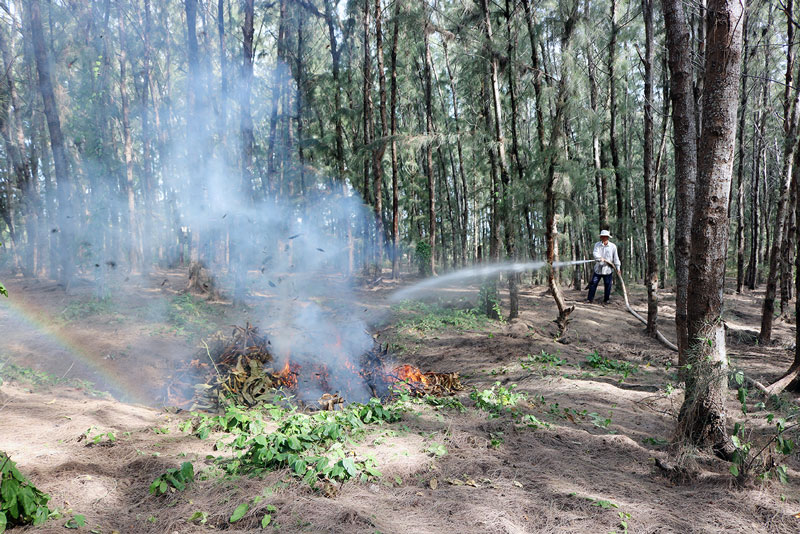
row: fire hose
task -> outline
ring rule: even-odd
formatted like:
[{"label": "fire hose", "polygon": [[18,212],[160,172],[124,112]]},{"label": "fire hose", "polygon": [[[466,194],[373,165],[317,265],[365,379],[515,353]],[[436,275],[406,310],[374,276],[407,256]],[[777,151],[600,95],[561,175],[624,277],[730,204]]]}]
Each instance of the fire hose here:
[{"label": "fire hose", "polygon": [[[643,324],[647,325],[647,320],[645,319],[631,307],[628,296],[625,284],[620,272],[613,263],[603,257],[604,262],[612,266],[616,272],[622,289],[625,305],[628,311]],[[677,352],[678,351],[678,347],[667,339],[657,329],[655,332],[657,339],[669,348]]]}]

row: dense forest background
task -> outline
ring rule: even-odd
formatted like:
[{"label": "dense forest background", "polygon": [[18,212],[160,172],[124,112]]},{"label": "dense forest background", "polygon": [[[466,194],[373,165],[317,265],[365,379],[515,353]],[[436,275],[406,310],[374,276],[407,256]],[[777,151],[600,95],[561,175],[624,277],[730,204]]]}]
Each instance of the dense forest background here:
[{"label": "dense forest background", "polygon": [[[68,2],[4,2],[2,13],[2,234],[8,250],[2,260],[30,275],[71,276],[68,256],[91,258],[76,267],[87,269],[101,256],[137,270],[186,261],[223,240],[223,235],[204,236],[186,223],[185,212],[217,201],[203,186],[209,173],[224,175],[225,186],[253,199],[284,198],[302,211],[305,198],[321,193],[358,196],[376,215],[371,235],[354,230],[355,247],[380,237],[388,261],[395,243],[402,253],[431,256],[431,270],[440,271],[485,259],[545,257],[547,182],[552,182],[558,255],[565,260],[586,257],[600,228],[611,228],[627,271],[640,278],[646,273],[648,202],[661,286],[672,281],[675,201],[667,60],[661,11],[643,2],[388,2],[278,1]],[[764,278],[769,248],[773,242],[785,132],[783,107],[794,95],[792,6],[758,1],[748,9],[737,171],[731,208],[733,226],[730,265],[751,288]],[[701,98],[705,23],[702,2],[685,6],[694,50],[696,99]],[[655,21],[646,35],[643,5]],[[795,233],[789,230],[783,246],[792,251]],[[61,138],[47,130],[59,119]],[[42,67],[48,70],[50,88],[41,79]]]},{"label": "dense forest background", "polygon": [[[676,287],[675,322],[687,394],[680,418],[690,439],[730,446],[720,409],[727,369],[721,310],[725,274],[731,291],[766,286],[759,342],[769,342],[775,315],[790,317],[797,242],[798,104],[794,1],[778,2],[610,0],[477,1],[191,0],[154,2],[19,0],[0,2],[2,73],[0,92],[0,233],[6,249],[0,259],[8,270],[58,279],[66,289],[76,278],[93,279],[101,298],[123,273],[143,274],[184,265],[203,289],[199,269],[209,269],[235,301],[244,301],[258,274],[291,272],[382,275],[384,267],[398,278],[402,261],[421,274],[435,274],[481,261],[578,260],[588,257],[599,229],[610,229],[619,247],[625,275],[643,282],[648,292],[648,333],[656,334],[659,288]],[[590,266],[545,271],[564,331],[571,311],[560,292],[563,285],[584,286]],[[519,272],[507,276],[510,319],[518,315]],[[498,313],[497,283],[488,282],[481,293],[488,313]],[[800,373],[800,357],[785,376],[764,391],[782,389]]]}]

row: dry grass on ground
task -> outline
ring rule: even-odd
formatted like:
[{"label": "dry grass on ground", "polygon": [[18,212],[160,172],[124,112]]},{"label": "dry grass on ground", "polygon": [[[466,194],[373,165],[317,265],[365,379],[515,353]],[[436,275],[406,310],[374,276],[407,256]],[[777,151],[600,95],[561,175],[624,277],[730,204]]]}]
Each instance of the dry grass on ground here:
[{"label": "dry grass on ground", "polygon": [[[654,457],[665,458],[681,396],[672,365],[675,355],[643,335],[642,326],[617,303],[607,306],[577,304],[565,343],[553,341],[555,306],[542,287],[526,287],[521,303],[522,317],[509,324],[470,318],[445,327],[437,319],[438,308],[402,307],[386,318],[388,285],[361,292],[365,312],[374,318],[382,340],[391,344],[399,359],[427,370],[461,372],[468,389],[457,396],[467,410],[413,403],[398,423],[373,427],[350,446],[357,456],[374,455],[383,476],[368,482],[347,482],[328,491],[316,491],[284,471],[255,478],[224,478],[206,456],[226,453],[215,449],[215,438],[201,440],[178,430],[188,414],[173,414],[144,405],[155,396],[170,359],[194,350],[195,334],[240,319],[225,305],[214,305],[206,322],[179,326],[151,310],[169,305],[179,293],[181,273],[161,273],[167,283],[153,293],[131,290],[124,309],[112,306],[68,319],[52,320],[78,306],[47,284],[12,280],[7,284],[14,302],[0,302],[0,365],[15,365],[17,379],[0,385],[0,446],[39,487],[51,495],[53,507],[87,516],[85,531],[131,533],[252,532],[270,507],[276,508],[267,531],[294,532],[389,533],[493,532],[590,533],[624,532],[623,520],[631,533],[710,533],[714,532],[793,533],[800,531],[800,463],[795,455],[786,459],[790,478],[787,485],[773,481],[736,486],[726,463],[698,454],[694,459],[695,472],[691,480],[668,479],[654,464]],[[785,348],[793,339],[794,325],[778,322],[775,345],[757,347],[744,336],[731,337],[731,361],[757,379],[769,382],[792,361]],[[485,391],[496,384],[528,396],[517,408],[547,427],[516,424],[509,413],[492,419],[469,398],[471,390]],[[198,479],[185,490],[157,497],[147,493],[152,479],[187,460],[194,463]],[[759,295],[726,295],[727,319],[737,332],[758,327]],[[729,410],[733,420],[746,422],[758,442],[770,429],[754,397],[746,417],[731,394]],[[475,288],[457,288],[438,295],[451,304],[475,299]],[[236,506],[264,495],[236,525],[227,522]],[[586,361],[594,352],[617,363],[615,369],[593,369]],[[64,532],[64,517],[25,532]],[[107,388],[139,404],[122,403],[92,391]],[[664,324],[671,325],[669,293],[663,300]],[[114,439],[78,439],[90,428],[90,437],[112,432]],[[207,514],[204,526],[188,519],[197,511]],[[637,291],[633,307],[644,309],[642,294]],[[583,295],[569,290],[566,297],[577,302]],[[94,388],[81,381],[65,384],[71,378],[93,381]],[[65,380],[43,379],[47,372]],[[675,337],[669,325],[664,334]]]}]

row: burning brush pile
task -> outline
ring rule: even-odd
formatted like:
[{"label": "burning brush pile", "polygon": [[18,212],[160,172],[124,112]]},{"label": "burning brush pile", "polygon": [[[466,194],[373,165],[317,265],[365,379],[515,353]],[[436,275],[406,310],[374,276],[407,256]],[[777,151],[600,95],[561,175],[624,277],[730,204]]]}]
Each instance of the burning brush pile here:
[{"label": "burning brush pile", "polygon": [[[313,363],[292,361],[290,355],[276,356],[268,338],[260,334],[258,328],[247,323],[245,327],[234,326],[232,334],[228,337],[218,333],[188,361],[179,362],[172,376],[168,378],[164,398],[164,404],[189,409],[213,410],[231,402],[238,405],[251,406],[272,401],[277,392],[282,392],[311,407],[332,410],[339,404],[351,401],[364,402],[370,397],[389,398],[395,391],[404,390],[415,396],[444,396],[462,389],[458,373],[425,373],[410,365],[393,366],[387,349],[378,344],[360,357],[358,362],[352,362],[341,351],[332,358],[320,353],[320,358],[336,364]],[[335,352],[342,347],[338,342],[323,350]]]}]

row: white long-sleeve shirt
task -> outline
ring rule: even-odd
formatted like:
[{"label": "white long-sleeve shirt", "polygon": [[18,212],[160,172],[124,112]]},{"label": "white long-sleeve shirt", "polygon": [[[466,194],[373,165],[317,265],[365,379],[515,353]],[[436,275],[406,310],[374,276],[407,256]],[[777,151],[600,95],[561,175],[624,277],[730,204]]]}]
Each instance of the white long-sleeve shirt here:
[{"label": "white long-sleeve shirt", "polygon": [[614,271],[610,265],[602,261],[604,259],[609,261],[615,265],[618,271],[621,267],[621,263],[619,259],[616,245],[609,241],[605,246],[601,240],[594,245],[593,256],[597,262],[594,269],[595,273],[603,275],[612,274]]}]

